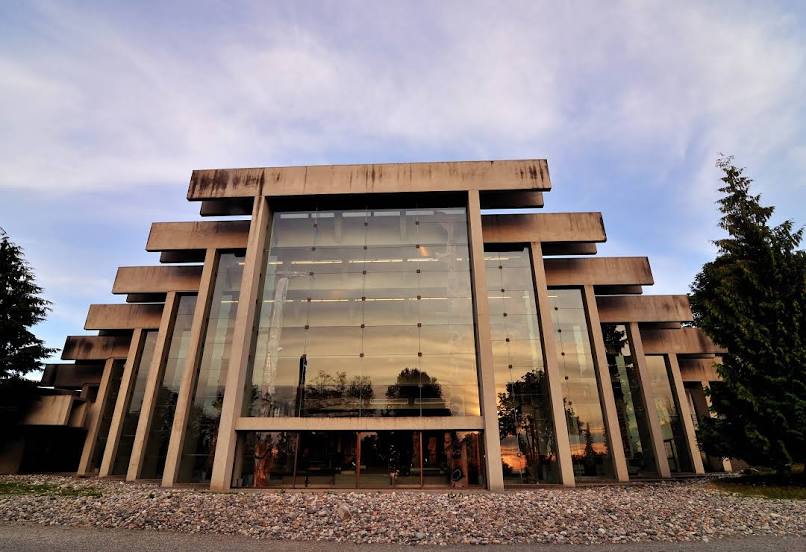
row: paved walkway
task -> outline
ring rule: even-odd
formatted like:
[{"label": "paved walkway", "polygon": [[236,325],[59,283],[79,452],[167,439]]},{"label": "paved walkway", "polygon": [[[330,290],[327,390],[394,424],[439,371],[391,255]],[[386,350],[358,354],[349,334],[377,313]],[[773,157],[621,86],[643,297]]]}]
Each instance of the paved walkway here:
[{"label": "paved walkway", "polygon": [[801,539],[786,539],[766,537],[691,543],[647,543],[616,545],[539,545],[455,546],[355,545],[327,542],[302,542],[255,540],[242,537],[187,534],[117,529],[92,529],[30,525],[0,524],[0,551],[30,552],[37,551],[60,552],[78,552],[103,550],[107,552],[127,551],[160,552],[180,551],[207,552],[219,551],[328,552],[337,548],[340,552],[430,552],[487,551],[510,552],[766,552],[806,552],[806,543]]}]

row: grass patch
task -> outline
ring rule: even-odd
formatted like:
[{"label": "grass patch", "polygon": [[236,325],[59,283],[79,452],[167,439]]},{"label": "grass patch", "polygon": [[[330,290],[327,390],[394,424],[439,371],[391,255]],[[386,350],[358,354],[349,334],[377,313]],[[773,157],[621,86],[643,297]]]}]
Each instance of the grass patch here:
[{"label": "grass patch", "polygon": [[750,475],[733,478],[726,478],[713,481],[714,485],[721,490],[747,496],[759,496],[774,499],[785,499],[806,500],[806,479],[801,475],[797,476],[781,477],[774,475]]},{"label": "grass patch", "polygon": [[101,492],[93,488],[80,488],[50,484],[33,484],[9,481],[4,482],[0,481],[0,495],[24,495],[47,496],[57,496],[78,497],[82,496],[97,497],[101,497]]}]

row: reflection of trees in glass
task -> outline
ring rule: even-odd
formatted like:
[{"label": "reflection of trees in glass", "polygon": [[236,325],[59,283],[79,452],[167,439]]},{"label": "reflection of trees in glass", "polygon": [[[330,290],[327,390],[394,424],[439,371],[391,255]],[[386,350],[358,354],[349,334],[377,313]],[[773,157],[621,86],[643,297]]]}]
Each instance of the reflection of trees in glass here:
[{"label": "reflection of trees in glass", "polygon": [[[194,463],[191,467],[193,474],[187,472],[186,476],[191,476],[194,481],[198,480],[205,481],[209,478],[212,470],[223,401],[223,389],[219,389],[214,400],[200,404],[192,404],[188,427],[188,435],[196,438],[195,446],[184,454],[194,454],[198,456],[197,460],[189,459]],[[205,455],[205,465],[200,465],[201,455]]]},{"label": "reflection of trees in glass", "polygon": [[348,380],[346,372],[336,372],[334,376],[321,369],[317,374],[305,387],[305,402],[303,412],[307,415],[326,411],[356,414],[361,400],[370,400],[373,396],[371,380],[368,376],[355,376]]},{"label": "reflection of trees in glass", "polygon": [[399,410],[395,408],[394,402],[388,406],[386,414],[390,416],[411,414],[415,410],[417,401],[422,405],[423,415],[450,415],[450,410],[443,400],[442,387],[435,377],[429,376],[427,372],[421,371],[417,368],[404,368],[398,375],[395,384],[388,386],[385,398],[399,401],[398,405],[404,401],[406,406],[402,406]]}]

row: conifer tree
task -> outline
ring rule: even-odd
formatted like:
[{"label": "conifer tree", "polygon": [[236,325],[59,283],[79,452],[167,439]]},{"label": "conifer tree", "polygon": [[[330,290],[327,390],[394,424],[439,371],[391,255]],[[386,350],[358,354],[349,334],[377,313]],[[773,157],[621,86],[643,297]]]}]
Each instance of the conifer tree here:
[{"label": "conifer tree", "polygon": [[711,394],[714,417],[704,420],[700,427],[698,437],[705,452],[715,456],[739,458],[755,465],[772,467],[783,473],[792,465],[806,460],[806,253],[799,247],[804,229],[793,231],[793,222],[788,220],[776,226],[769,225],[775,208],[761,205],[760,196],[750,194],[751,179],[727,157],[718,160],[717,165],[723,172],[721,191],[724,195],[718,202],[722,215],[720,225],[728,237],[714,241],[718,251],[715,260],[704,265],[692,284],[690,298],[696,324],[707,332],[716,343],[728,350],[717,370],[723,381],[712,385]]}]

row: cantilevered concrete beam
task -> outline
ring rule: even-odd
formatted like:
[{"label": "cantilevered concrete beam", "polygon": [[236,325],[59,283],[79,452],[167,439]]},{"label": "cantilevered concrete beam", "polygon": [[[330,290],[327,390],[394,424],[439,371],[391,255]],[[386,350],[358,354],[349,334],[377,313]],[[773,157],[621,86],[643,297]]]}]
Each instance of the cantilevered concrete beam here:
[{"label": "cantilevered concrete beam", "polygon": [[166,293],[133,293],[131,294],[127,294],[126,299],[126,303],[164,303],[166,299]]},{"label": "cantilevered concrete beam", "polygon": [[568,242],[606,242],[606,236],[601,213],[595,212],[580,212],[574,213],[505,214],[501,215],[486,215],[482,217],[483,233],[485,243],[528,243],[536,240],[543,243]]},{"label": "cantilevered concrete beam", "polygon": [[683,328],[674,330],[660,329],[648,329],[642,327],[640,331],[642,340],[646,354],[689,354],[693,355],[702,354],[721,354],[727,352],[718,346],[699,328]]},{"label": "cantilevered concrete beam", "polygon": [[692,320],[692,314],[690,310],[688,298],[684,295],[648,295],[644,296],[597,296],[596,300],[600,319],[604,323],[643,322],[687,322]]},{"label": "cantilevered concrete beam", "polygon": [[190,201],[257,196],[261,195],[270,197],[313,195],[418,192],[450,192],[476,190],[522,190],[549,191],[551,186],[546,160],[526,160],[380,164],[358,165],[336,165],[208,170],[193,170],[187,196]]},{"label": "cantilevered concrete beam", "polygon": [[177,251],[164,251],[160,253],[160,263],[202,263],[204,260],[204,250],[179,250]]},{"label": "cantilevered concrete beam", "polygon": [[647,257],[604,257],[602,258],[545,258],[545,266],[548,286],[580,286],[584,285],[605,286],[617,286],[650,285],[654,283]]},{"label": "cantilevered concrete beam", "polygon": [[169,291],[184,292],[192,292],[198,290],[202,270],[202,266],[143,266],[141,267],[122,267],[118,269],[112,292],[116,294],[151,293],[165,293]]},{"label": "cantilevered concrete beam", "polygon": [[596,243],[578,242],[547,242],[542,244],[543,256],[552,256],[565,255],[569,256],[586,255],[595,255],[597,251]]},{"label": "cantilevered concrete beam", "polygon": [[247,216],[251,214],[252,210],[252,198],[239,198],[237,199],[209,200],[202,201],[200,209],[201,216]]},{"label": "cantilevered concrete beam", "polygon": [[46,364],[40,382],[40,386],[61,388],[68,389],[80,389],[86,384],[99,384],[102,376],[104,364],[102,360],[98,362],[85,362],[70,364]]},{"label": "cantilevered concrete beam", "polygon": [[719,362],[719,358],[689,358],[681,357],[679,360],[679,367],[683,381],[692,381],[701,382],[706,385],[711,381],[720,381],[721,379],[716,370],[716,366]]},{"label": "cantilevered concrete beam", "polygon": [[505,209],[528,208],[538,208],[543,207],[544,203],[543,193],[536,191],[526,190],[528,191],[504,191],[482,192],[480,199],[482,209]]},{"label": "cantilevered concrete beam", "polygon": [[103,360],[111,358],[126,358],[128,352],[131,335],[116,335],[114,336],[67,336],[61,357],[64,360]]},{"label": "cantilevered concrete beam", "polygon": [[250,220],[235,220],[231,221],[170,222],[153,223],[146,246],[146,251],[172,251],[218,249],[242,249],[246,247],[249,231]]},{"label": "cantilevered concrete beam", "polygon": [[141,328],[146,329],[158,328],[161,318],[163,305],[158,303],[150,304],[91,304],[84,327],[85,330],[112,330]]}]

